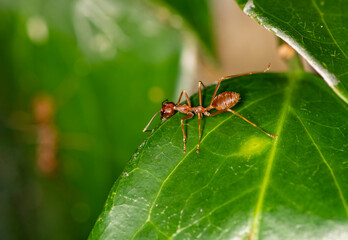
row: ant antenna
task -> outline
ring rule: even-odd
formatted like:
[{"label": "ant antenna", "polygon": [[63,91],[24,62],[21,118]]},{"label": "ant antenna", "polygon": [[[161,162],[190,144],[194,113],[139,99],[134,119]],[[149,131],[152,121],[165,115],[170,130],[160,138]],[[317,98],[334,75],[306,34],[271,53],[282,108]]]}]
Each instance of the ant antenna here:
[{"label": "ant antenna", "polygon": [[155,117],[160,111],[159,111],[157,112],[156,112],[149,122],[143,130],[143,132],[149,131],[147,129],[152,121]]}]

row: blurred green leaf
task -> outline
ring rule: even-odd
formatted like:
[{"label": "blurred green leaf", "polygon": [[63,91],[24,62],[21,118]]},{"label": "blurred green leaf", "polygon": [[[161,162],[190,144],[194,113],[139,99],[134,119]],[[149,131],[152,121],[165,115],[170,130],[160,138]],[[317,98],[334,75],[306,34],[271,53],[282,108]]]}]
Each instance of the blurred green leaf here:
[{"label": "blurred green leaf", "polygon": [[[177,30],[156,18],[152,9],[138,1],[131,3],[127,1],[111,1],[26,1],[10,2],[5,6],[0,3],[1,36],[0,77],[0,155],[0,211],[2,215],[0,222],[0,237],[7,239],[85,239],[99,214],[114,180],[122,171],[125,164],[143,138],[141,131],[153,113],[159,107],[163,97],[172,95],[178,73],[181,48],[181,37]],[[50,123],[57,132],[57,139],[52,143],[56,150],[51,152],[58,167],[47,174],[39,166],[38,149],[44,141],[37,136],[43,128],[34,117],[35,101],[40,95],[52,99],[54,116]]]},{"label": "blurred green leaf", "polygon": [[215,57],[216,55],[216,50],[214,38],[213,23],[212,19],[211,6],[211,0],[192,0],[188,1],[184,0],[152,0],[155,2],[164,3],[177,12],[187,23],[192,30],[197,34],[198,38],[206,48],[211,55]]},{"label": "blurred green leaf", "polygon": [[275,1],[271,0],[236,0],[245,13],[252,17],[267,29],[273,32],[285,41],[301,54],[322,77],[338,96],[348,103],[348,76],[347,72],[348,64],[348,1],[320,0],[279,0]]},{"label": "blurred green leaf", "polygon": [[[188,121],[186,125],[188,136],[187,147],[188,151],[184,155],[180,119],[185,115],[177,113],[158,127],[141,145],[112,189],[104,208],[89,237],[91,239],[196,239],[200,237],[208,239],[345,239],[348,233],[348,182],[347,178],[348,170],[347,154],[348,116],[347,106],[316,76],[301,72],[284,74],[260,74],[236,78],[223,82],[220,91],[235,91],[241,94],[242,101],[235,106],[235,110],[270,133],[279,135],[277,139],[272,139],[231,113],[223,113],[213,117],[204,117],[203,134],[199,155],[195,152],[198,139],[198,122],[197,118]],[[208,105],[215,86],[210,86],[204,93],[204,106]],[[197,106],[197,94],[191,98]]]}]

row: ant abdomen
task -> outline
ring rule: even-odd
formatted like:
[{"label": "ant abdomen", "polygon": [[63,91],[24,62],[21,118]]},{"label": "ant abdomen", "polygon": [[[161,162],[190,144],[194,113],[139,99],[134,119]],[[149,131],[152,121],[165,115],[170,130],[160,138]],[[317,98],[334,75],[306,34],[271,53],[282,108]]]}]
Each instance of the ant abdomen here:
[{"label": "ant abdomen", "polygon": [[238,93],[232,92],[224,92],[222,93],[221,93],[215,97],[213,102],[212,105],[215,109],[220,110],[229,109],[231,108],[239,102],[240,96]]}]

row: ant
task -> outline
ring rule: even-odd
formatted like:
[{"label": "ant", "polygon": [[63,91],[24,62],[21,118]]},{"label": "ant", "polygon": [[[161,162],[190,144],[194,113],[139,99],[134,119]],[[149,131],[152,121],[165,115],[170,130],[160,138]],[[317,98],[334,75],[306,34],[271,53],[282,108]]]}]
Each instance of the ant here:
[{"label": "ant", "polygon": [[[245,73],[247,74],[242,74],[227,76],[220,78],[217,84],[209,106],[205,108],[202,105],[202,99],[201,86],[203,85],[200,80],[198,84],[199,100],[199,106],[192,108],[190,100],[186,91],[184,89],[181,93],[178,101],[176,104],[173,102],[168,102],[168,100],[163,101],[162,104],[161,110],[156,113],[151,119],[147,125],[143,130],[143,132],[147,131],[148,127],[156,115],[161,111],[161,119],[164,120],[170,117],[177,111],[187,115],[181,119],[181,123],[183,134],[183,141],[184,145],[183,152],[186,153],[186,135],[183,121],[192,118],[194,114],[198,115],[199,125],[199,138],[196,152],[198,153],[200,144],[201,136],[201,120],[205,114],[205,116],[214,116],[223,112],[228,111],[238,116],[267,135],[276,139],[277,135],[272,135],[266,132],[255,124],[251,122],[236,112],[230,109],[237,104],[240,98],[239,94],[235,92],[222,92],[216,96],[218,90],[220,86],[220,84],[223,80],[241,76],[250,75],[256,73]],[[185,95],[188,104],[179,105],[183,95]],[[213,113],[208,112],[213,109],[218,110]],[[265,72],[270,69],[270,64],[264,71]]]}]

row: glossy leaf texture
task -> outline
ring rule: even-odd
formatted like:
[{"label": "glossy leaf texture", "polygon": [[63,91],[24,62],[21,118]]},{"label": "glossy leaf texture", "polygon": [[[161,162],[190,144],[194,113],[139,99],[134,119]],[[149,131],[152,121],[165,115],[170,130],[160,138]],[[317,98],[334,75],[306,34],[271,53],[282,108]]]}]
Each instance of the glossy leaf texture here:
[{"label": "glossy leaf texture", "polygon": [[[180,119],[185,115],[178,113],[161,124],[141,145],[112,189],[105,206],[90,235],[89,239],[197,239],[201,237],[205,239],[345,239],[348,235],[348,157],[347,137],[348,133],[348,108],[327,86],[319,77],[305,73],[267,73],[235,78],[223,82],[219,91],[235,91],[241,95],[241,100],[233,109],[272,134],[278,134],[278,139],[271,138],[238,117],[228,112],[212,117],[205,117],[203,121],[203,131],[200,154],[195,153],[198,140],[198,117],[187,121],[186,126],[188,137],[186,154],[183,153],[182,133]],[[209,104],[215,86],[210,86],[203,93],[205,107]],[[192,102],[197,105],[197,95],[193,95]]]},{"label": "glossy leaf texture", "polygon": [[176,1],[168,0],[153,0],[154,2],[163,3],[173,10],[182,17],[187,24],[197,36],[197,38],[202,44],[205,48],[212,56],[216,56],[216,51],[214,39],[214,34],[212,20],[212,16],[210,4],[211,4],[211,0],[192,0],[188,1],[184,0],[174,0]]},{"label": "glossy leaf texture", "polygon": [[289,44],[308,61],[311,65],[323,78],[339,97],[348,103],[348,36],[348,1],[320,0],[249,0],[236,0],[245,13],[252,17],[267,29],[273,32]]}]

